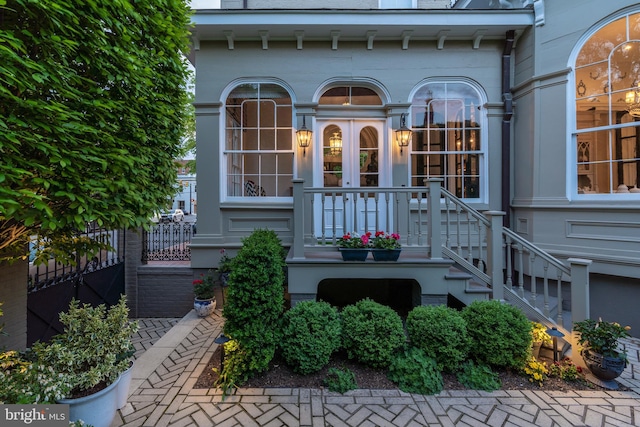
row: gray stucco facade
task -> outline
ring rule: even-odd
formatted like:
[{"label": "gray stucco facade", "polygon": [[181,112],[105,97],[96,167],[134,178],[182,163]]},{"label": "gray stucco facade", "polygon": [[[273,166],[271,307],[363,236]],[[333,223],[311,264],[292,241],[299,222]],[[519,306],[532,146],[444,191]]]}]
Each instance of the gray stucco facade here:
[{"label": "gray stucco facade", "polygon": [[[576,56],[581,46],[594,31],[611,21],[640,12],[638,3],[628,0],[535,0],[530,8],[477,10],[440,9],[430,10],[329,9],[297,10],[240,9],[199,11],[195,15],[193,62],[196,68],[196,102],[198,191],[198,234],[192,241],[192,267],[198,268],[216,267],[222,248],[232,252],[241,245],[241,239],[257,227],[274,229],[287,247],[293,244],[293,197],[229,198],[228,156],[225,152],[225,104],[230,93],[238,84],[260,82],[279,85],[290,94],[293,114],[292,134],[302,126],[303,115],[315,138],[303,154],[292,135],[291,158],[294,178],[303,179],[308,186],[321,186],[322,126],[332,120],[368,120],[380,124],[381,179],[390,187],[413,186],[412,147],[401,153],[393,138],[403,112],[410,116],[414,94],[428,82],[461,82],[476,91],[483,104],[475,105],[482,143],[480,159],[480,197],[464,199],[477,210],[506,210],[511,229],[555,256],[591,259],[592,285],[598,295],[608,294],[626,310],[633,309],[629,301],[640,297],[640,193],[584,195],[577,191],[575,138]],[[337,85],[371,88],[381,99],[380,105],[322,105],[321,96]],[[508,120],[503,85],[505,76],[513,99],[513,116]],[[508,186],[503,181],[504,140],[508,141]],[[592,301],[592,316],[607,315],[616,309],[601,310],[598,301]],[[640,329],[640,321],[624,314],[622,320]],[[510,30],[516,36],[511,50],[507,40]],[[637,138],[639,127],[631,128]]]}]

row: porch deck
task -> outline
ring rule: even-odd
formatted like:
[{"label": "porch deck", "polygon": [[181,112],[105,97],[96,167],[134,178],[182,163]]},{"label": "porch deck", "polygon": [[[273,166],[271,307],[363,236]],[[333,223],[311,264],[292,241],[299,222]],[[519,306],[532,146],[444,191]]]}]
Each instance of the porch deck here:
[{"label": "porch deck", "polygon": [[471,283],[472,275],[453,270],[454,261],[447,259],[431,259],[424,249],[408,248],[402,251],[398,261],[374,261],[371,255],[364,261],[343,261],[340,253],[334,248],[319,248],[315,250],[307,248],[304,253],[304,258],[294,258],[291,251],[287,260],[289,280],[289,290],[292,305],[305,300],[315,300],[318,290],[318,285],[325,280],[335,280],[344,281],[366,279],[377,280],[382,279],[411,281],[417,284],[420,290],[413,298],[413,305],[446,304],[449,293],[465,303],[469,303],[471,299],[487,299],[490,289],[484,286],[475,286]]}]

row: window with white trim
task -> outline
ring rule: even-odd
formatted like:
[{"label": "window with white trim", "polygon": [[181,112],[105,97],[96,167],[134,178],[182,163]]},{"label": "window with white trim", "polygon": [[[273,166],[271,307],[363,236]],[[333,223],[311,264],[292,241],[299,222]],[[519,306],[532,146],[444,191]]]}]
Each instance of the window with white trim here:
[{"label": "window with white trim", "polygon": [[287,90],[279,85],[270,83],[250,83],[237,86],[230,92],[225,104],[225,144],[223,154],[226,165],[227,180],[226,189],[228,197],[292,197],[293,162],[294,154],[293,148],[292,107],[291,98]]},{"label": "window with white trim", "polygon": [[410,152],[411,186],[424,186],[427,178],[443,178],[443,186],[458,197],[473,199],[480,198],[480,194],[485,147],[481,137],[481,96],[475,88],[465,82],[436,82],[426,84],[417,91],[412,99],[411,114],[411,124],[413,132]]},{"label": "window with white trim", "polygon": [[632,104],[640,102],[640,13],[632,13],[616,19],[597,30],[581,47],[575,62],[575,97],[576,118],[572,141],[576,162],[576,190],[578,194],[615,194],[640,193],[640,103],[635,111]]}]

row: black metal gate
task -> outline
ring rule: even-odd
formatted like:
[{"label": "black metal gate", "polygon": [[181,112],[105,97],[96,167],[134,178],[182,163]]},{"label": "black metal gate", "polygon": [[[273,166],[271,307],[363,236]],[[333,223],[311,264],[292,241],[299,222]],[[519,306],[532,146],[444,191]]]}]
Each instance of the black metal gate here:
[{"label": "black metal gate", "polygon": [[124,292],[125,283],[124,272],[125,234],[123,230],[108,231],[92,225],[82,234],[94,237],[98,234],[108,234],[112,250],[102,251],[92,258],[81,257],[77,266],[65,266],[52,259],[43,266],[30,266],[28,281],[27,308],[27,347],[37,341],[47,342],[53,336],[64,331],[59,319],[59,313],[66,311],[72,299],[95,306],[105,303],[109,307],[117,303]]},{"label": "black metal gate", "polygon": [[53,336],[63,331],[63,327],[59,320],[59,313],[67,310],[72,299],[78,300],[82,304],[86,303],[96,306],[103,303],[109,307],[116,304],[124,291],[124,262],[92,272],[87,273],[28,294],[27,301],[27,346],[31,346],[36,340],[46,342]]}]

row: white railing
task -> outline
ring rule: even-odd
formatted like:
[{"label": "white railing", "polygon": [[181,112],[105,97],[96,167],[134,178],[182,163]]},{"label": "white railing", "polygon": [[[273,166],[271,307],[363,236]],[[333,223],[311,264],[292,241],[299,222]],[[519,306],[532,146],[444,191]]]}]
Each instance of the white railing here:
[{"label": "white railing", "polygon": [[[439,179],[428,180],[426,187],[377,188],[373,187],[347,189],[339,187],[305,188],[303,180],[294,180],[294,238],[293,257],[303,259],[305,248],[335,246],[344,231],[337,224],[352,223],[355,230],[398,232],[404,247],[426,248],[431,258],[447,257],[492,289],[493,299],[508,300],[524,309],[530,315],[562,328],[589,317],[588,298],[588,271],[590,260],[568,259],[568,265],[502,225],[504,212],[490,211],[481,213],[442,187]],[[352,203],[362,201],[362,211],[353,210],[348,218],[347,210],[335,209],[348,201]],[[550,301],[555,292],[557,311],[553,319]],[[573,319],[564,319],[563,306],[568,306]],[[567,282],[570,296],[564,302],[563,285]],[[525,293],[525,278],[529,280],[530,289]],[[440,197],[429,197],[436,193]]]}]

